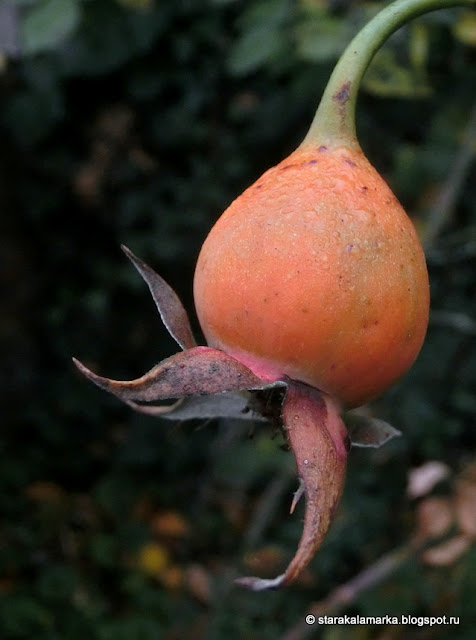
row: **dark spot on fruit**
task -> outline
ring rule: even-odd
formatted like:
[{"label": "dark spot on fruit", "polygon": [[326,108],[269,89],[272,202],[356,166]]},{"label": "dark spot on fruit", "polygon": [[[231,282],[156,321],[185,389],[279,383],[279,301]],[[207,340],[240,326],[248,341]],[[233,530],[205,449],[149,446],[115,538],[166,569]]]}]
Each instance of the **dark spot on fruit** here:
[{"label": "dark spot on fruit", "polygon": [[355,167],[356,165],[356,163],[349,158],[344,158],[343,162],[346,164],[347,164],[352,167]]},{"label": "dark spot on fruit", "polygon": [[363,193],[367,193],[368,192],[368,188],[367,186],[363,186],[362,185],[361,190]]},{"label": "dark spot on fruit", "polygon": [[346,250],[347,252],[351,252],[353,249],[354,248],[353,245],[350,244],[346,246]]},{"label": "dark spot on fruit", "polygon": [[313,159],[314,160],[311,160],[305,163],[307,165],[312,165],[317,164],[317,160]]},{"label": "dark spot on fruit", "polygon": [[260,189],[264,186],[262,184],[258,184],[256,185],[255,186],[256,189]]},{"label": "dark spot on fruit", "polygon": [[318,148],[318,151],[322,153],[323,152],[325,152],[329,149],[325,146],[323,145]]},{"label": "dark spot on fruit", "polygon": [[341,104],[345,104],[349,98],[351,84],[349,80],[347,82],[343,84],[339,91],[337,92],[333,95],[333,99]]},{"label": "dark spot on fruit", "polygon": [[296,167],[297,166],[299,166],[295,164],[291,164],[287,165],[279,167],[279,168],[281,171]]}]

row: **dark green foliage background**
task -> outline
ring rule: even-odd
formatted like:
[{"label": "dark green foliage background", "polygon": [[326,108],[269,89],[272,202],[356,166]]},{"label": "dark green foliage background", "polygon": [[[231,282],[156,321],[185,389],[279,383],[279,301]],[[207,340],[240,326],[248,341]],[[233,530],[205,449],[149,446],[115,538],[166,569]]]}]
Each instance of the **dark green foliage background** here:
[{"label": "dark green foliage background", "polygon": [[[202,240],[225,206],[264,171],[291,151],[304,135],[336,58],[354,33],[383,3],[268,0],[142,2],[103,0],[69,0],[55,19],[31,23],[32,10],[53,11],[47,0],[20,1],[20,50],[5,52],[1,76],[0,206],[2,305],[0,310],[2,414],[0,458],[0,637],[6,639],[151,640],[189,638],[274,640],[302,619],[309,605],[412,536],[415,504],[405,496],[408,469],[430,460],[444,461],[455,474],[474,460],[476,396],[476,175],[474,127],[469,162],[448,221],[427,248],[434,313],[425,345],[415,367],[371,410],[404,430],[404,436],[378,451],[352,451],[347,485],[337,521],[311,567],[314,579],[281,592],[254,595],[231,587],[248,551],[277,544],[284,562],[292,555],[300,535],[302,511],[287,515],[294,485],[291,454],[282,451],[269,429],[260,426],[249,440],[248,429],[233,424],[177,425],[136,415],[80,378],[70,363],[73,354],[100,373],[118,378],[134,378],[177,349],[158,319],[145,287],[118,248],[123,242],[169,280],[192,313],[192,271]],[[358,129],[363,148],[394,189],[424,235],[433,219],[438,195],[453,185],[451,172],[462,153],[465,133],[476,101],[476,46],[454,30],[464,13],[452,9],[420,18],[421,31],[402,29],[386,48],[390,55],[371,69],[359,103]],[[436,570],[411,561],[380,586],[360,595],[347,611],[364,615],[460,615],[460,627],[401,627],[391,638],[472,638],[476,627],[476,553],[473,549],[456,562]],[[174,590],[135,568],[129,559],[152,537],[147,517],[137,517],[137,504],[177,511],[192,527],[191,535],[171,550],[176,566],[201,565],[211,581],[211,598],[200,603],[189,588]],[[261,534],[250,546],[246,533],[259,499],[277,476],[287,488]],[[383,638],[384,627],[314,627],[312,638]],[[31,490],[40,483],[52,483],[55,500],[33,499]],[[237,505],[242,517],[233,523],[228,505]]]}]

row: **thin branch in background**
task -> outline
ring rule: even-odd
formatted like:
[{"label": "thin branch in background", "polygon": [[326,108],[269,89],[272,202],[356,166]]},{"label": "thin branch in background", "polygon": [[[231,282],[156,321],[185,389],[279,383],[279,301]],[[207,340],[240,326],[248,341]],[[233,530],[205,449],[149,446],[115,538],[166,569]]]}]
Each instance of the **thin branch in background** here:
[{"label": "thin branch in background", "polygon": [[282,472],[274,477],[268,484],[259,499],[255,507],[253,515],[244,537],[245,545],[250,548],[258,546],[262,540],[263,534],[266,528],[272,520],[281,503],[282,496],[287,491],[291,481],[292,475],[286,467]]},{"label": "thin branch in background", "polygon": [[[351,603],[363,592],[379,584],[391,576],[401,566],[415,554],[416,550],[414,545],[408,544],[384,555],[349,581],[338,587],[322,600],[312,605],[307,614],[317,617],[327,615],[336,615],[343,608]],[[316,627],[305,622],[304,614],[302,620],[284,634],[279,640],[304,640],[316,631]]]},{"label": "thin branch in background", "polygon": [[439,196],[428,217],[427,222],[423,231],[422,240],[423,246],[427,249],[431,247],[443,229],[451,219],[459,195],[467,177],[475,151],[476,131],[476,101],[472,108],[464,137],[461,146],[445,183],[442,187]]},{"label": "thin branch in background", "polygon": [[[476,539],[476,464],[473,460],[456,476],[451,493],[446,496],[429,495],[435,485],[434,460],[423,467],[413,470],[413,484],[416,471],[421,479],[426,478],[423,489],[412,495],[416,498],[426,497],[417,503],[415,511],[415,528],[409,542],[382,556],[378,560],[345,583],[335,588],[328,596],[313,604],[299,622],[282,635],[280,640],[304,640],[317,631],[315,623],[319,617],[340,615],[341,610],[354,603],[360,595],[392,577],[398,569],[408,562],[420,561],[429,566],[438,567],[449,566],[459,559],[469,549]],[[448,471],[444,468],[442,476],[440,468],[437,482],[447,477]],[[311,624],[305,623],[309,614],[317,619]],[[433,479],[428,483],[430,464],[433,469]]]}]

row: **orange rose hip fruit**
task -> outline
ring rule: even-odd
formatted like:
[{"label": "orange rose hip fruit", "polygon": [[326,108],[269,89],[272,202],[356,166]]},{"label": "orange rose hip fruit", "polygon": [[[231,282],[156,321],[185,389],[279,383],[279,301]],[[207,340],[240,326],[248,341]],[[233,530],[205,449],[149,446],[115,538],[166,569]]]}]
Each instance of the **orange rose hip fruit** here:
[{"label": "orange rose hip fruit", "polygon": [[383,391],[409,368],[420,350],[428,322],[429,294],[428,276],[423,251],[412,223],[386,183],[368,161],[358,146],[318,145],[305,141],[295,152],[265,174],[234,201],[217,222],[203,245],[196,268],[194,290],[197,313],[208,344],[236,357],[262,378],[276,379],[284,376],[304,382],[331,395],[347,408],[362,404]]}]

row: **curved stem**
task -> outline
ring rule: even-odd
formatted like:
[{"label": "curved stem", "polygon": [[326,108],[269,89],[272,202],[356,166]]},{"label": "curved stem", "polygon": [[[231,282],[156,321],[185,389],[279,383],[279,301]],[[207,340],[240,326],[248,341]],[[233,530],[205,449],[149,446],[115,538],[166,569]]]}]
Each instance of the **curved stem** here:
[{"label": "curved stem", "polygon": [[355,114],[357,94],[363,75],[377,50],[393,32],[410,20],[420,15],[434,10],[456,6],[476,6],[476,0],[396,0],[377,14],[353,39],[340,58],[330,78],[308,133],[303,141],[302,145],[322,145],[334,147],[343,145],[349,147],[359,148],[355,126]]}]

